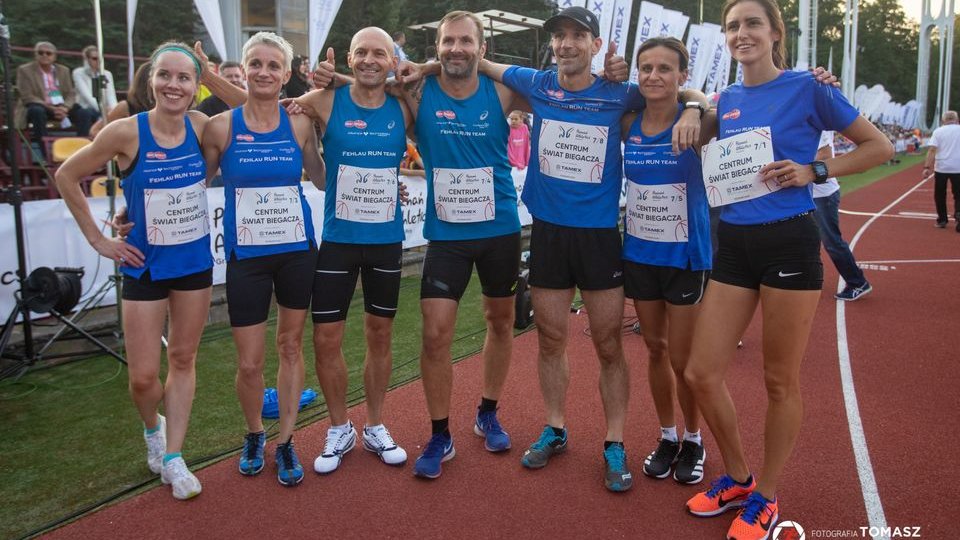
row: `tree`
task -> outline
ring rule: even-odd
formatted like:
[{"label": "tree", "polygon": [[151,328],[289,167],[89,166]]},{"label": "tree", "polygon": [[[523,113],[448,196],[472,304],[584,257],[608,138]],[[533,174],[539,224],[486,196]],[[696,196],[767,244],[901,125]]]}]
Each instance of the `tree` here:
[{"label": "tree", "polygon": [[881,83],[895,102],[904,103],[915,97],[916,83],[919,29],[917,24],[908,18],[897,0],[872,0],[861,5],[860,10],[859,45],[857,64],[857,85],[864,84],[869,87]]},{"label": "tree", "polygon": [[[11,34],[11,44],[20,46],[31,47],[38,41],[50,41],[62,50],[80,50],[84,47],[96,43],[93,1],[31,0],[5,3],[6,15]],[[192,43],[194,35],[193,24],[199,17],[194,10],[192,0],[139,0],[137,17],[134,30],[134,55],[147,57],[157,45],[169,39],[177,39]],[[114,54],[126,54],[126,0],[101,0],[101,17],[103,25],[104,52]],[[127,67],[125,60],[107,60],[106,67],[113,72],[120,88],[125,86]],[[13,66],[34,60],[29,53],[18,52],[13,55]],[[72,68],[81,65],[80,58],[61,55],[58,61]],[[155,14],[162,13],[162,17]]]}]

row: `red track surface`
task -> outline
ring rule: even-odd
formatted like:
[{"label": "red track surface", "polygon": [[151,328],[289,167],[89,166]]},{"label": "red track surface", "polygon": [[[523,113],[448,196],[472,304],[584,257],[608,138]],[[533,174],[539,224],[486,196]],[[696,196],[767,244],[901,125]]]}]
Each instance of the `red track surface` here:
[{"label": "red track surface", "polygon": [[[643,458],[656,444],[658,428],[646,382],[646,351],[640,336],[628,335],[624,341],[632,372],[632,397],[626,444],[636,482],[631,493],[607,493],[602,484],[603,416],[597,388],[598,368],[585,328],[586,316],[570,314],[571,383],[568,396],[569,449],[541,471],[527,471],[518,464],[523,449],[537,437],[544,421],[537,378],[535,331],[516,338],[511,377],[502,401],[501,420],[512,436],[514,448],[504,455],[489,455],[471,429],[480,389],[480,363],[475,357],[456,365],[451,427],[458,453],[435,482],[412,478],[411,464],[430,432],[420,383],[409,384],[388,394],[386,418],[396,439],[411,455],[404,468],[389,468],[358,446],[334,474],[322,477],[312,473],[312,460],[321,451],[327,423],[322,421],[297,432],[298,452],[308,471],[303,483],[294,490],[278,486],[270,464],[258,478],[242,478],[236,471],[236,457],[199,471],[204,493],[192,502],[177,502],[164,486],[98,512],[52,533],[52,537],[138,538],[267,536],[271,537],[512,538],[536,535],[561,538],[723,538],[733,514],[700,520],[685,514],[683,502],[699,488],[648,479],[641,472]],[[865,232],[854,250],[859,261],[957,259],[939,263],[889,263],[887,271],[867,270],[875,292],[845,309],[851,364],[870,457],[888,527],[921,526],[922,538],[955,538],[954,520],[960,514],[953,491],[959,479],[952,450],[956,437],[958,322],[955,312],[960,303],[960,233],[933,228],[933,219],[880,217]],[[868,523],[843,400],[837,350],[836,273],[824,254],[827,277],[803,371],[804,427],[780,488],[781,518],[800,522],[809,538],[826,537],[825,530],[860,532]],[[746,451],[755,470],[760,466],[765,397],[762,384],[759,325],[753,324],[727,378],[739,412]],[[879,212],[918,182],[918,166],[842,198],[845,211]],[[887,213],[932,211],[931,186],[928,182]],[[705,431],[708,479],[720,472],[719,454],[709,432]],[[870,216],[842,215],[844,235],[849,241]],[[350,411],[353,422],[362,425],[365,411],[361,405]]]}]

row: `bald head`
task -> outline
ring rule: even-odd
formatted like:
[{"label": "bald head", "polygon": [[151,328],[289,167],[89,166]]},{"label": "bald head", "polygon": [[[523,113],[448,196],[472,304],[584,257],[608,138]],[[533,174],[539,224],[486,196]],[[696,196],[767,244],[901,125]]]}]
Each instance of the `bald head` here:
[{"label": "bald head", "polygon": [[958,112],[950,110],[944,113],[942,117],[942,124],[958,124]]},{"label": "bald head", "polygon": [[378,27],[366,27],[355,33],[351,41],[350,51],[354,51],[359,44],[363,43],[370,47],[383,48],[387,50],[392,58],[394,53],[392,37],[384,30]]}]

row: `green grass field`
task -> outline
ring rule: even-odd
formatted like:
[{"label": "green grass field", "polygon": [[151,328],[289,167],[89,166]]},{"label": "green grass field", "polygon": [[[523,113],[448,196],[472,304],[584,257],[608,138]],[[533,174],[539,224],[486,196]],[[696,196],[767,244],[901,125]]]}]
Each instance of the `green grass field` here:
[{"label": "green grass field", "polygon": [[[158,484],[146,469],[140,422],[128,396],[125,370],[110,357],[100,357],[29,373],[15,383],[0,381],[0,415],[4,438],[0,450],[0,538],[18,537],[113,495],[121,496]],[[245,428],[234,390],[235,350],[228,325],[208,326],[199,352],[197,370],[197,392],[183,456],[192,464],[199,460],[208,463],[237,452]],[[400,385],[420,377],[418,359],[420,346],[419,277],[403,278],[400,308],[395,324],[393,386]],[[478,282],[474,277],[460,307],[453,353],[455,358],[479,351],[485,336]],[[362,371],[364,344],[362,333],[362,297],[358,292],[352,304],[344,343],[349,372],[349,397],[353,403],[363,400]],[[922,156],[909,156],[896,166],[882,166],[865,173],[840,179],[843,192],[848,193],[921,161]],[[309,320],[304,338],[304,354],[307,365],[307,385],[319,391],[312,365],[313,351]],[[299,415],[301,426],[326,416],[321,397]],[[266,373],[267,386],[274,386],[277,360],[272,348],[268,348]],[[274,340],[272,327],[267,342]]]},{"label": "green grass field", "polygon": [[[99,357],[28,373],[17,382],[0,382],[0,417],[3,423],[3,443],[0,447],[0,538],[18,537],[100,500],[127,491],[133,492],[159,484],[145,467],[145,452],[141,434],[142,426],[128,395],[125,369],[111,357]],[[235,349],[228,325],[208,326],[198,354],[196,397],[183,456],[192,464],[200,459],[208,463],[236,452],[246,429],[234,389]],[[418,378],[421,323],[419,307],[419,276],[403,279],[393,341],[394,367],[391,385],[400,385]],[[474,277],[460,306],[453,352],[454,359],[480,350],[486,331],[481,311],[478,279]],[[364,344],[362,332],[363,296],[358,292],[351,306],[343,348],[349,371],[348,399],[353,403],[363,400],[362,375]],[[311,323],[309,317],[304,337],[304,355],[307,366],[306,386],[319,390],[314,371]],[[326,410],[321,397],[299,415],[301,426],[324,417]],[[276,354],[269,346],[265,374],[267,386],[275,386]],[[268,434],[276,433],[276,426],[267,422]],[[275,336],[272,327],[266,341],[271,344]]]},{"label": "green grass field", "polygon": [[840,179],[840,185],[843,194],[847,194],[872,183],[878,180],[922,162],[924,158],[923,154],[914,156],[902,156],[900,164],[892,165],[881,165],[863,173],[847,176]]}]

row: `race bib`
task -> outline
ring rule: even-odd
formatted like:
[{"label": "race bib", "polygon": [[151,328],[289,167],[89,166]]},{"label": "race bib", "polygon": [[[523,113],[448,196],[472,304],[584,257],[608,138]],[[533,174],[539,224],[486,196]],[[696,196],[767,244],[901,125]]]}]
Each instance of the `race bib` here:
[{"label": "race bib", "polygon": [[205,181],[201,181],[183,188],[165,189],[144,189],[144,204],[147,223],[147,244],[158,246],[171,246],[191,242],[207,235],[210,230]]},{"label": "race bib", "polygon": [[495,203],[493,173],[493,168],[454,169],[434,168],[434,201],[436,213],[440,220],[452,223],[466,223],[490,221],[495,220]]},{"label": "race bib", "polygon": [[297,242],[305,239],[305,228],[301,202],[297,185],[253,188],[237,188],[235,192],[236,226],[237,244],[243,246],[255,246],[272,245]]},{"label": "race bib", "polygon": [[714,207],[757,198],[782,189],[776,180],[760,181],[758,171],[764,166],[774,161],[770,127],[763,127],[708,144],[703,149],[703,179],[710,207]]},{"label": "race bib", "polygon": [[559,179],[587,183],[600,183],[603,175],[609,128],[605,126],[597,126],[557,121],[542,119],[538,150],[540,170],[543,174]]},{"label": "race bib", "polygon": [[398,190],[397,170],[393,168],[369,169],[340,164],[337,176],[335,212],[337,218],[354,222],[379,223],[392,221],[396,215],[396,201]]},{"label": "race bib", "polygon": [[687,242],[688,238],[687,188],[686,183],[678,183],[662,185],[643,185],[628,181],[625,225],[627,234],[639,239],[657,242]]}]

